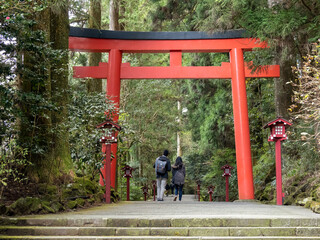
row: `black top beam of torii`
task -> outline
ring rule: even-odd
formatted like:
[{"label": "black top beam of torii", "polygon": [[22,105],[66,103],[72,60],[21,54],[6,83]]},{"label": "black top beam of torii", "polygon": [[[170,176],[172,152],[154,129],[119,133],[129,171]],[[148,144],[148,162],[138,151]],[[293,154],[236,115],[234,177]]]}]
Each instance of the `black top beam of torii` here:
[{"label": "black top beam of torii", "polygon": [[[182,52],[228,52],[235,47],[241,48],[245,51],[249,51],[256,47],[265,47],[266,43],[257,41],[257,39],[247,38],[248,33],[243,30],[231,30],[210,34],[203,32],[138,32],[116,31],[71,27],[70,32],[69,44],[70,50],[76,51],[93,52],[108,52],[112,49],[118,49],[124,53],[151,53],[170,52],[170,67],[133,67],[128,63],[122,63],[121,68],[121,79],[166,79],[170,78],[181,79],[186,78],[197,79],[210,78],[231,79],[230,63],[223,63],[219,66],[182,66]],[[89,77],[107,79],[108,63],[100,63],[99,66],[74,67],[74,77],[82,78]],[[267,67],[261,67],[260,73],[252,73],[248,67],[245,68],[245,77],[273,77],[278,76],[279,69],[271,65],[266,72]]]},{"label": "black top beam of torii", "polygon": [[189,31],[185,32],[147,32],[125,31],[118,31],[104,30],[84,28],[74,27],[70,27],[69,37],[74,37],[93,38],[102,39],[111,39],[134,40],[185,40],[208,39],[233,39],[249,37],[247,32],[241,29],[239,30],[229,30],[217,32],[212,33],[212,34],[204,32]]}]

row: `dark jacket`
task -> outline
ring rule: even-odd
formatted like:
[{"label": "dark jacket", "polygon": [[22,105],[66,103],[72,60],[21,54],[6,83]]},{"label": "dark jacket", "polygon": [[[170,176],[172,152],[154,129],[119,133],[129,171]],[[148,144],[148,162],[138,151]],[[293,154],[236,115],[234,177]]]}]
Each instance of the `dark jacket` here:
[{"label": "dark jacket", "polygon": [[186,176],[185,168],[184,164],[182,164],[178,166],[173,165],[172,167],[173,171],[172,173],[173,177],[173,184],[178,185],[183,185],[185,182],[185,174]]},{"label": "dark jacket", "polygon": [[[164,174],[156,173],[156,178],[160,178],[160,177],[168,179],[168,172],[171,171],[171,165],[170,160],[165,156],[163,155],[159,157],[159,160],[163,161],[167,161],[166,166],[166,172]],[[155,162],[153,166],[155,169]]]}]

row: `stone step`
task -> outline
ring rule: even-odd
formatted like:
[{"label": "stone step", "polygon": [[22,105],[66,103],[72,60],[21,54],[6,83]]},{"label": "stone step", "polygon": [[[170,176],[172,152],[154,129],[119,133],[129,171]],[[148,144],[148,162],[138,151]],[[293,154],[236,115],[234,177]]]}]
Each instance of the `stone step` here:
[{"label": "stone step", "polygon": [[6,218],[0,218],[0,226],[12,225],[17,226],[60,226],[81,227],[85,226],[104,227],[316,227],[320,226],[320,219],[308,218],[299,218],[293,219],[277,218],[273,219],[267,218],[260,218],[256,219],[250,218],[176,218],[149,219],[125,218],[76,218],[74,217],[66,218]]},{"label": "stone step", "polygon": [[86,240],[138,240],[142,239],[149,240],[182,240],[186,239],[191,240],[319,240],[320,237],[296,237],[270,236],[248,237],[188,237],[182,236],[184,237],[172,236],[140,236],[136,237],[130,236],[112,236],[108,237],[104,236],[51,236],[6,236],[0,235],[0,239],[14,239],[18,240],[37,239],[48,240],[46,239],[69,240],[79,240],[77,239]]},{"label": "stone step", "polygon": [[179,236],[194,237],[192,236],[201,237],[208,236],[239,237],[250,236],[254,237],[261,236],[275,236],[310,237],[314,236],[315,237],[320,236],[320,227],[134,227],[136,228],[130,227],[55,227],[33,226],[0,226],[0,234],[10,236]]}]

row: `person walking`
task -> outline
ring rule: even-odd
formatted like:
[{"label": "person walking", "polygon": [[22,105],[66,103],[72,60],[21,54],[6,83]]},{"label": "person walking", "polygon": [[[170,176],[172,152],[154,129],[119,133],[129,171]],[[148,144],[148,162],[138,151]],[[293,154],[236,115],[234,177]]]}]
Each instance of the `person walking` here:
[{"label": "person walking", "polygon": [[168,172],[171,171],[171,164],[169,158],[168,159],[169,152],[168,150],[164,150],[163,155],[157,158],[154,165],[156,175],[157,185],[157,201],[163,201],[163,198],[168,178]]},{"label": "person walking", "polygon": [[176,201],[179,193],[179,201],[181,201],[183,188],[185,181],[185,177],[186,173],[185,170],[185,166],[182,161],[182,159],[179,155],[176,159],[175,163],[172,167],[173,171],[172,170],[173,177],[173,181],[175,188],[175,196],[173,200],[174,201]]}]

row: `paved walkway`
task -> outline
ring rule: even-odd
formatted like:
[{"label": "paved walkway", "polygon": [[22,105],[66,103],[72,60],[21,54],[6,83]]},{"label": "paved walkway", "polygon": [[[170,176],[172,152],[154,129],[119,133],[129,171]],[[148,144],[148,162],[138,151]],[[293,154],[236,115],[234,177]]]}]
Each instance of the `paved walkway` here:
[{"label": "paved walkway", "polygon": [[195,200],[194,196],[190,195],[184,195],[181,202],[178,201],[174,202],[172,196],[166,197],[163,202],[155,202],[151,200],[147,201],[138,201],[122,202],[115,204],[105,204],[101,206],[66,213],[46,215],[46,218],[90,218],[146,218],[153,219],[182,218],[224,218],[269,219],[283,218],[294,219],[320,219],[320,214],[317,214],[306,208],[298,206],[286,206],[268,205],[255,202],[243,202],[239,201],[231,202],[199,202]]}]

